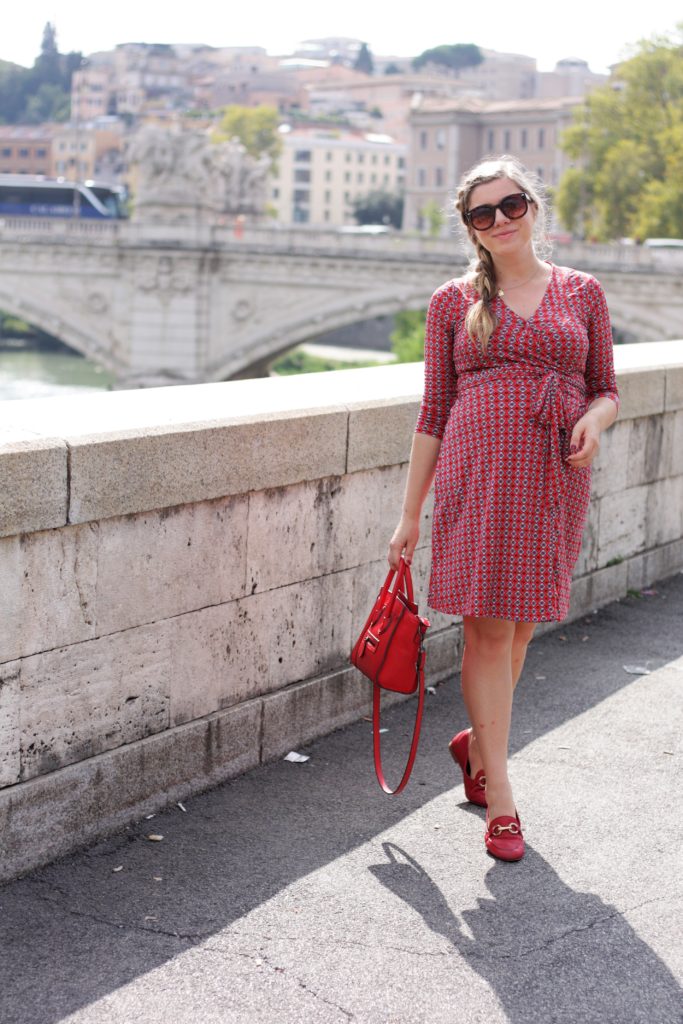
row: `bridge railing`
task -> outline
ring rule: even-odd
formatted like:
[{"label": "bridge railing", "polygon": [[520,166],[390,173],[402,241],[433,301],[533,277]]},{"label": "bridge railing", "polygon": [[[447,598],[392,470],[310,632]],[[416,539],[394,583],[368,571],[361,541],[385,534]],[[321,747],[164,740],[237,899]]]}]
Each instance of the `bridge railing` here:
[{"label": "bridge railing", "polygon": [[[348,666],[348,652],[386,571],[385,550],[399,511],[422,381],[421,364],[327,374],[5,403],[0,409],[0,574],[3,612],[0,618],[0,880],[123,826],[165,804],[256,766],[368,712],[368,683]],[[683,341],[626,347],[630,367],[617,369],[623,409],[619,421],[605,435],[593,479],[593,497],[572,591],[572,618],[683,567]],[[426,663],[432,680],[454,672],[460,645],[459,621],[434,613]],[[429,564],[430,505],[426,506],[414,566],[423,607]]]}]

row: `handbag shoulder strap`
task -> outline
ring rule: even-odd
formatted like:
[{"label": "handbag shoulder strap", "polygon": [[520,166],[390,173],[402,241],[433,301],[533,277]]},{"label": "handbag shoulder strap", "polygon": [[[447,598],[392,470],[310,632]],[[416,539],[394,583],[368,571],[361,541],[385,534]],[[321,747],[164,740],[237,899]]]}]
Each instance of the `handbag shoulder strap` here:
[{"label": "handbag shoulder strap", "polygon": [[381,759],[380,716],[380,704],[381,688],[377,683],[373,683],[373,747],[376,776],[383,791],[389,795],[396,795],[404,789],[411,775],[418,747],[423,711],[425,691],[424,669],[425,657],[424,647],[421,645],[416,671],[418,676],[418,703],[409,756],[402,778],[397,787],[392,790],[387,783],[383,772]]}]

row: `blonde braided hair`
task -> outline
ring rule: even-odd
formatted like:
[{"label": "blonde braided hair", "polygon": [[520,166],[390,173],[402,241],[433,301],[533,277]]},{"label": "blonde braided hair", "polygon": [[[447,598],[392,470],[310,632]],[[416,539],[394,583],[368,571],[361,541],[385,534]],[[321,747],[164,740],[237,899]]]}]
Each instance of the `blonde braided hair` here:
[{"label": "blonde braided hair", "polygon": [[[480,241],[465,218],[473,190],[479,185],[502,178],[509,178],[527,196],[536,213],[534,232],[535,239],[541,242],[544,249],[548,248],[545,229],[546,217],[546,203],[542,184],[514,156],[504,155],[500,157],[488,159],[476,165],[467,172],[458,188],[455,206],[459,212],[469,240],[473,246],[476,254],[469,266],[470,283],[480,298],[469,310],[466,319],[466,328],[471,339],[478,342],[485,354],[489,340],[497,325],[497,320],[492,308],[492,302],[498,291],[495,265],[491,254]],[[539,246],[534,246],[537,257]]]}]

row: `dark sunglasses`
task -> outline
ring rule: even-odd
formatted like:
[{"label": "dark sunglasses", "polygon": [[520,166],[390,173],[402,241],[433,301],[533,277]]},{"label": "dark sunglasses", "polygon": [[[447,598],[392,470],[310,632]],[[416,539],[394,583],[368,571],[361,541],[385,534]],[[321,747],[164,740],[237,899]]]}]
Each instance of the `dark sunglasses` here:
[{"label": "dark sunglasses", "polygon": [[491,228],[495,222],[497,209],[500,209],[504,216],[510,220],[519,219],[527,213],[529,200],[527,195],[522,192],[506,196],[497,205],[487,204],[478,206],[464,214],[465,219],[474,230],[483,231]]}]

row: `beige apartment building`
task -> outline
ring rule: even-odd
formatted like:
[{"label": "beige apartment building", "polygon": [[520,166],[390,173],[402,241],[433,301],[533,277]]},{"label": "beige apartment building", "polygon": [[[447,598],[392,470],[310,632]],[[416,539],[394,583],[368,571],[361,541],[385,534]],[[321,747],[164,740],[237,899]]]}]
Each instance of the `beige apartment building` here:
[{"label": "beige apartment building", "polygon": [[51,175],[51,158],[52,134],[50,126],[0,125],[0,173]]},{"label": "beige apartment building", "polygon": [[446,212],[451,213],[454,190],[463,173],[478,160],[488,155],[512,154],[550,186],[556,186],[569,161],[559,146],[561,132],[572,122],[574,108],[581,103],[581,97],[567,97],[559,99],[537,99],[490,103],[475,99],[448,101],[429,98],[416,102],[411,115],[411,135],[408,157],[408,174],[403,224],[404,230],[423,230],[426,225],[425,207],[435,203]]},{"label": "beige apartment building", "polygon": [[281,132],[283,147],[278,163],[277,175],[272,178],[271,203],[279,222],[329,227],[354,224],[351,202],[357,197],[378,190],[401,194],[405,184],[406,147],[387,136],[351,132],[347,129],[300,128]]}]

